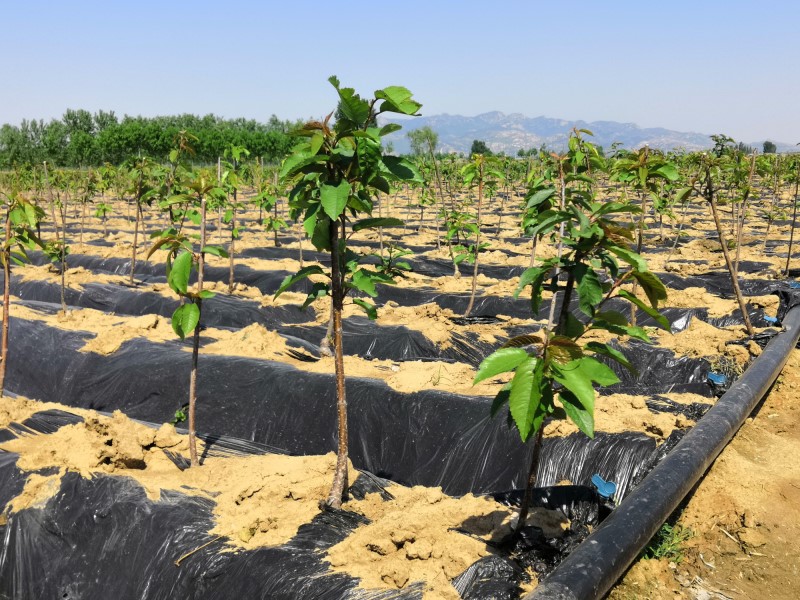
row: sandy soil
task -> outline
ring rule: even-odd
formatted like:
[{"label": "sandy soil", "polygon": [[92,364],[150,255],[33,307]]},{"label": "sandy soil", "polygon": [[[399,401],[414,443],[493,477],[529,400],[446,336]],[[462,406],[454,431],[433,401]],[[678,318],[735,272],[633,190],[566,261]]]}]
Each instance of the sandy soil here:
[{"label": "sandy soil", "polygon": [[666,599],[681,598],[728,598],[747,600],[794,600],[800,596],[800,464],[796,459],[800,451],[800,404],[796,401],[800,387],[800,350],[794,350],[786,367],[770,394],[716,461],[692,495],[677,519],[679,525],[691,531],[692,536],[684,545],[684,558],[680,561],[644,559],[635,564],[609,597],[613,600],[640,598]]},{"label": "sandy soil", "polygon": [[[28,436],[0,443],[0,450],[19,454],[18,467],[29,472],[48,467],[59,468],[56,474],[44,476],[31,472],[22,492],[12,500],[2,518],[24,509],[41,507],[58,492],[60,479],[68,470],[89,478],[96,473],[134,478],[154,501],[159,501],[161,490],[173,490],[214,500],[214,525],[209,534],[226,538],[227,550],[277,545],[288,541],[320,511],[319,503],[326,498],[335,465],[335,455],[290,457],[278,455],[207,458],[200,467],[180,471],[164,453],[165,449],[186,456],[189,441],[167,423],[157,430],[135,423],[117,411],[111,418],[84,410],[85,422],[63,427],[51,434]],[[368,494],[364,500],[350,500],[343,508],[361,514],[371,520],[327,552],[326,559],[332,570],[345,572],[361,579],[360,585],[365,588],[399,589],[421,580],[425,586],[424,600],[457,600],[459,596],[449,581],[492,549],[482,540],[497,540],[509,533],[515,518],[508,508],[487,498],[468,495],[458,498],[446,496],[440,488],[389,486],[388,491],[395,498],[386,502],[377,494]],[[52,407],[26,399],[0,398],[0,425],[20,420],[41,409]],[[570,523],[557,513],[540,509],[532,512],[528,524],[542,526],[551,536],[561,536]],[[473,536],[453,532],[453,528],[465,529]],[[359,475],[350,467],[350,482]]]},{"label": "sandy soil", "polygon": [[[800,378],[800,352],[796,352],[755,419],[746,424],[697,489],[677,522],[694,533],[685,545],[683,561],[640,560],[610,598],[800,598],[800,507],[800,472],[793,458],[800,450],[800,419],[796,399]],[[284,541],[312,516],[331,475],[331,457],[305,457],[311,462],[297,466],[315,477],[301,479],[283,456],[252,465],[245,459],[210,460],[200,469],[181,473],[163,455],[163,447],[182,453],[186,442],[167,426],[155,433],[133,428],[135,439],[125,438],[122,416],[107,421],[97,417],[53,435],[11,442],[34,463],[46,461],[86,474],[97,471],[136,477],[154,498],[177,482],[220,493],[215,533],[230,537],[233,545],[247,547]],[[348,569],[368,586],[401,587],[424,575],[429,585],[425,598],[451,598],[454,591],[446,579],[487,551],[485,544],[446,530],[473,515],[477,535],[493,536],[508,527],[509,515],[483,499],[452,500],[434,489],[393,489],[397,503],[384,503],[373,497],[347,506],[374,520],[328,553],[331,569]],[[644,254],[653,271],[689,276],[724,268],[723,255],[706,207],[700,205],[689,210],[683,230],[694,238],[669,251],[676,238],[676,222],[665,221],[663,233],[652,219]],[[489,381],[475,388],[469,384],[475,371],[467,365],[440,363],[396,363],[347,357],[347,375],[378,378],[402,392],[428,388],[473,395],[493,396],[504,380]],[[48,317],[15,305],[14,315],[46,321],[52,326],[95,333],[82,350],[113,354],[127,340],[140,336],[161,344],[176,340],[168,320],[149,315],[135,319],[80,310]],[[756,344],[730,344],[745,335],[740,327],[716,328],[695,319],[687,330],[675,335],[655,331],[653,341],[680,354],[706,358],[713,366],[727,360],[741,370],[760,352]],[[204,332],[211,340],[201,351],[283,361],[310,371],[333,372],[332,360],[304,364],[291,358],[281,337],[256,325],[235,332],[211,329]],[[597,399],[597,431],[639,430],[661,440],[674,429],[693,425],[683,417],[649,413],[642,398],[617,394]],[[777,279],[785,265],[789,227],[773,225],[769,232],[770,252],[763,252],[767,225],[752,214],[739,259],[768,264],[759,270],[741,272],[741,278]],[[402,307],[389,303],[379,311],[379,324],[404,325],[424,333],[433,343],[445,348],[450,340],[452,313],[433,305]],[[408,227],[383,231],[384,241],[431,248],[419,256],[448,260],[446,247],[436,248],[432,211],[426,211],[427,223],[417,230],[418,209],[401,197],[387,200],[382,216],[410,217]],[[531,244],[508,241],[520,235],[515,217],[499,217],[488,208],[485,223],[502,229],[484,236],[493,246],[480,256],[483,265],[528,266]],[[105,239],[111,247],[72,244],[72,252],[130,259],[133,238],[125,207],[117,203],[105,237],[98,223],[88,220],[84,240]],[[670,291],[667,307],[707,307],[710,317],[726,315],[738,309],[734,300],[713,295],[701,287]],[[414,272],[397,285],[463,293],[469,291],[471,266],[463,264],[460,276],[430,277]],[[56,477],[33,476],[12,509],[39,505],[53,493]],[[311,250],[309,242],[290,241],[283,246],[298,251],[291,259],[237,259],[237,263],[260,269],[297,270],[300,248]],[[90,282],[122,283],[127,278],[71,269],[66,273],[68,284],[77,287]],[[299,304],[304,296],[290,292],[275,300],[239,284],[235,294],[269,305]],[[236,243],[238,250],[273,246],[273,235],[247,225],[244,237]],[[477,288],[485,293],[509,295],[516,289],[516,278],[496,279],[480,275]],[[37,405],[23,399],[0,409],[0,421],[20,420]],[[48,267],[14,269],[25,278],[59,281],[60,276]],[[376,231],[366,231],[353,236],[352,247],[365,253],[378,252],[364,244],[379,239]],[[469,326],[483,341],[492,342],[502,336],[503,327]],[[748,299],[774,316],[778,299],[759,295]],[[79,444],[86,452],[80,462],[60,455],[64,445]],[[164,226],[163,219],[147,218],[139,239],[147,244],[147,234]],[[548,426],[547,436],[573,433],[573,426],[557,422]],[[261,519],[266,504],[280,512],[281,523]],[[549,515],[536,515],[543,527],[564,527]],[[537,257],[554,256],[554,248],[543,242],[537,249]],[[318,303],[316,321],[324,324],[329,312],[324,303]],[[211,231],[210,243],[226,242],[228,231]],[[671,395],[678,402],[709,401],[692,395]],[[732,240],[730,210],[722,217],[727,238]],[[167,285],[140,286],[173,297]],[[226,294],[228,285],[212,282],[205,287]],[[433,548],[451,548],[453,553],[436,557]],[[29,440],[51,438],[40,450]],[[212,265],[227,266],[227,260],[210,258]],[[147,249],[143,245],[137,256],[143,260]],[[347,314],[362,314],[349,305]],[[507,319],[503,326],[522,323]],[[284,234],[297,235],[296,227]]]}]

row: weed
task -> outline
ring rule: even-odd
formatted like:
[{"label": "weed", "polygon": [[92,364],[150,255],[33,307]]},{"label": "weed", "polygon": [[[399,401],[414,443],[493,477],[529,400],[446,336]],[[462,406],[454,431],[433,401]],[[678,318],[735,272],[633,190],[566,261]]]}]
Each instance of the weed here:
[{"label": "weed", "polygon": [[684,544],[694,536],[694,532],[690,529],[677,524],[673,525],[665,523],[652,539],[643,552],[643,557],[649,559],[666,559],[674,562],[679,563],[683,560],[685,553]]}]

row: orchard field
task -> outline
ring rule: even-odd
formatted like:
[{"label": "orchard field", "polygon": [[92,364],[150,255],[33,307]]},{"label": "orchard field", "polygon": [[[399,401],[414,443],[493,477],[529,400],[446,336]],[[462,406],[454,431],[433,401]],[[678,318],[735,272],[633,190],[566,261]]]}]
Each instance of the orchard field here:
[{"label": "orchard field", "polygon": [[[138,155],[88,170],[24,161],[0,174],[5,223],[0,423],[1,597],[64,597],[230,597],[425,598],[519,598],[530,592],[618,506],[760,355],[792,305],[798,255],[795,238],[800,156],[747,152],[722,135],[705,154],[598,148],[587,130],[573,131],[567,149],[509,156],[436,154],[434,137],[417,139],[414,156],[394,156],[381,141],[398,127],[376,120],[381,113],[416,114],[420,106],[404,88],[387,87],[365,101],[333,80],[340,101],[335,119],[303,124],[282,161],[239,144],[228,144],[216,163],[196,151],[206,142],[184,129],[159,156]],[[800,357],[794,349],[778,381],[700,483],[611,593],[610,598],[796,598],[798,588],[800,480],[797,395]],[[32,576],[36,563],[48,563],[48,574]]]}]

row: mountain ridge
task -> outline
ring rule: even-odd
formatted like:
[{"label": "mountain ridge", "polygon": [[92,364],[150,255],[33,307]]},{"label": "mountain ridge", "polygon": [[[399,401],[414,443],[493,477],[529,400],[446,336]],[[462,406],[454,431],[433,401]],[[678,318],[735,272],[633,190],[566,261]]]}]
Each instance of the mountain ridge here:
[{"label": "mountain ridge", "polygon": [[[593,142],[607,149],[615,142],[620,142],[624,148],[635,149],[644,145],[663,150],[682,148],[689,151],[708,149],[714,145],[709,135],[695,132],[684,132],[658,127],[641,128],[634,123],[604,120],[592,121],[560,119],[542,116],[528,117],[520,113],[507,114],[500,111],[490,111],[472,117],[445,113],[408,119],[387,119],[381,122],[393,122],[403,125],[403,130],[386,137],[393,144],[396,151],[402,153],[410,152],[410,145],[406,133],[429,125],[439,136],[438,150],[444,152],[467,153],[475,139],[484,140],[492,151],[515,155],[521,149],[539,148],[544,143],[548,149],[559,151],[565,148],[570,131],[574,128],[591,130],[594,134]],[[780,152],[796,149],[793,145],[775,142]],[[760,151],[764,140],[756,142],[744,142]]]}]

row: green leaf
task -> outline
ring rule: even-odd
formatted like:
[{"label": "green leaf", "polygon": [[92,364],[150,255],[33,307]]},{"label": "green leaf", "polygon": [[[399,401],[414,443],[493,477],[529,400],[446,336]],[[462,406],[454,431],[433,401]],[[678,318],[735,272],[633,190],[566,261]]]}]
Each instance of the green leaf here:
[{"label": "green leaf", "polygon": [[382,137],[394,132],[402,129],[401,125],[393,123],[389,123],[380,128],[379,136]]},{"label": "green leaf", "polygon": [[325,275],[325,273],[319,265],[310,265],[299,270],[297,273],[288,275],[284,278],[274,296],[276,298],[294,284],[302,280],[307,278],[311,275]]},{"label": "green leaf", "polygon": [[555,194],[556,190],[553,188],[549,188],[540,190],[531,195],[527,202],[526,206],[526,210],[530,209],[541,204],[547,200]]},{"label": "green leaf", "polygon": [[383,217],[385,218],[368,218],[360,220],[352,224],[352,231],[357,232],[365,229],[383,227],[399,227],[403,225],[403,221],[396,218]]},{"label": "green leaf", "polygon": [[510,382],[503,386],[503,387],[494,398],[490,411],[490,416],[494,418],[503,405],[508,402],[510,393],[511,384]]},{"label": "green leaf", "polygon": [[585,407],[575,395],[568,390],[564,389],[559,392],[559,398],[566,414],[576,425],[582,432],[590,438],[594,438],[594,423],[593,408],[590,410]]},{"label": "green leaf", "polygon": [[173,314],[172,319],[172,326],[177,335],[182,339],[194,331],[199,322],[200,316],[200,309],[198,305],[194,303],[187,303],[178,307]]},{"label": "green leaf", "polygon": [[390,173],[399,181],[408,181],[422,183],[423,181],[422,177],[415,165],[405,158],[388,155],[389,156],[383,156],[382,161]]},{"label": "green leaf", "polygon": [[669,330],[670,326],[668,321],[665,316],[664,316],[654,308],[647,304],[630,292],[626,290],[619,290],[618,295],[619,296],[628,300],[654,319],[656,322],[662,329]]},{"label": "green leaf", "polygon": [[380,112],[392,112],[409,115],[416,115],[422,105],[412,99],[412,94],[407,88],[399,86],[390,86],[375,92],[375,98],[384,100],[380,108]]},{"label": "green leaf", "polygon": [[549,264],[545,266],[528,268],[521,274],[519,283],[514,293],[514,299],[518,298],[522,290],[529,285],[533,286],[534,291],[541,287],[546,276],[552,268]]},{"label": "green leaf", "polygon": [[551,338],[547,348],[547,354],[549,358],[558,363],[565,365],[573,360],[580,359],[583,354],[581,347],[568,337],[557,335]]},{"label": "green leaf", "polygon": [[188,284],[194,260],[192,253],[185,251],[179,254],[173,261],[168,277],[168,283],[171,289],[180,295],[185,295],[187,292]]},{"label": "green leaf", "polygon": [[667,291],[664,285],[661,281],[655,274],[648,271],[637,272],[633,272],[633,277],[638,281],[648,298],[652,307],[657,308],[659,301],[667,299]]},{"label": "green leaf", "polygon": [[629,322],[627,317],[621,313],[617,311],[601,311],[596,313],[595,318],[598,320],[604,321],[616,325],[623,326],[627,326]]},{"label": "green leaf", "polygon": [[690,187],[685,187],[687,188],[682,188],[677,191],[675,197],[675,201],[679,203],[684,201],[690,195],[693,190],[694,189]]},{"label": "green leaf", "polygon": [[359,269],[353,273],[352,280],[352,285],[360,291],[367,294],[372,297],[377,297],[377,292],[372,274],[368,271],[364,269]]},{"label": "green leaf", "polygon": [[535,415],[542,399],[541,387],[544,362],[534,357],[530,357],[517,367],[514,377],[511,382],[509,398],[509,411],[519,431],[523,441],[527,441],[532,433]]},{"label": "green leaf", "polygon": [[370,320],[376,320],[378,315],[376,309],[374,305],[362,299],[354,298],[353,302],[364,310]]},{"label": "green leaf", "polygon": [[225,258],[229,257],[227,251],[221,247],[216,245],[208,245],[203,247],[202,252],[206,254],[211,254],[220,257]]},{"label": "green leaf", "polygon": [[316,219],[314,227],[310,237],[312,243],[317,250],[322,251],[330,251],[332,246],[330,227],[331,221],[324,212],[320,218]]},{"label": "green leaf", "polygon": [[603,293],[602,286],[598,277],[592,268],[584,264],[576,265],[574,273],[578,282],[579,309],[590,317],[593,316],[595,308],[603,299]]},{"label": "green leaf", "polygon": [[519,348],[531,345],[542,345],[543,341],[541,337],[529,334],[525,335],[515,336],[504,343],[501,347],[504,348]]},{"label": "green leaf", "polygon": [[203,290],[198,293],[195,296],[201,299],[208,299],[213,297],[216,295],[214,292],[207,290]]},{"label": "green leaf", "polygon": [[353,88],[339,88],[338,82],[334,84],[339,94],[340,100],[338,108],[342,115],[354,125],[352,128],[360,128],[368,121],[370,114],[370,107],[369,103],[358,96]]},{"label": "green leaf", "polygon": [[322,146],[324,142],[324,138],[321,133],[317,132],[311,138],[309,142],[310,146],[310,151],[312,155],[316,155]]},{"label": "green leaf", "polygon": [[592,323],[592,328],[605,330],[616,335],[629,336],[650,343],[651,341],[645,330],[640,327],[626,325],[620,325],[603,320],[596,316]]},{"label": "green leaf", "polygon": [[606,344],[598,342],[588,342],[585,347],[588,350],[593,352],[610,358],[626,368],[634,375],[638,372],[637,371],[623,354],[619,351]]},{"label": "green leaf", "polygon": [[284,161],[279,175],[281,179],[285,178],[288,175],[294,175],[309,165],[317,163],[321,163],[329,159],[329,155],[324,155],[318,154],[312,155],[302,152],[289,155]]},{"label": "green leaf", "polygon": [[473,385],[502,373],[512,371],[529,358],[529,354],[523,349],[519,348],[501,348],[491,354],[482,361],[473,381]]},{"label": "green leaf", "polygon": [[349,183],[345,180],[341,180],[338,185],[323,184],[320,189],[320,203],[323,209],[330,219],[335,220],[342,214],[347,204],[351,189]]},{"label": "green leaf", "polygon": [[643,272],[648,270],[646,261],[638,254],[632,250],[615,244],[609,244],[605,246],[609,251],[630,265],[635,269]]},{"label": "green leaf", "polygon": [[34,205],[28,202],[24,203],[24,207],[28,225],[32,228],[36,228],[38,222],[38,218],[36,213],[36,209]]},{"label": "green leaf", "polygon": [[584,324],[573,315],[572,312],[568,312],[566,316],[566,321],[564,329],[564,334],[569,337],[575,339],[583,335],[585,328]]},{"label": "green leaf", "polygon": [[663,165],[655,170],[654,172],[660,175],[671,182],[679,179],[679,173],[677,169],[674,165],[668,163]]},{"label": "green leaf", "polygon": [[328,284],[324,282],[315,282],[313,285],[301,307],[302,310],[318,299],[327,296],[330,292],[330,288]]},{"label": "green leaf", "polygon": [[588,411],[593,412],[595,395],[593,381],[603,386],[612,385],[619,382],[618,377],[609,367],[593,358],[584,356],[584,357],[561,366],[555,364],[551,364],[552,375],[555,380],[560,383],[572,393]]}]

